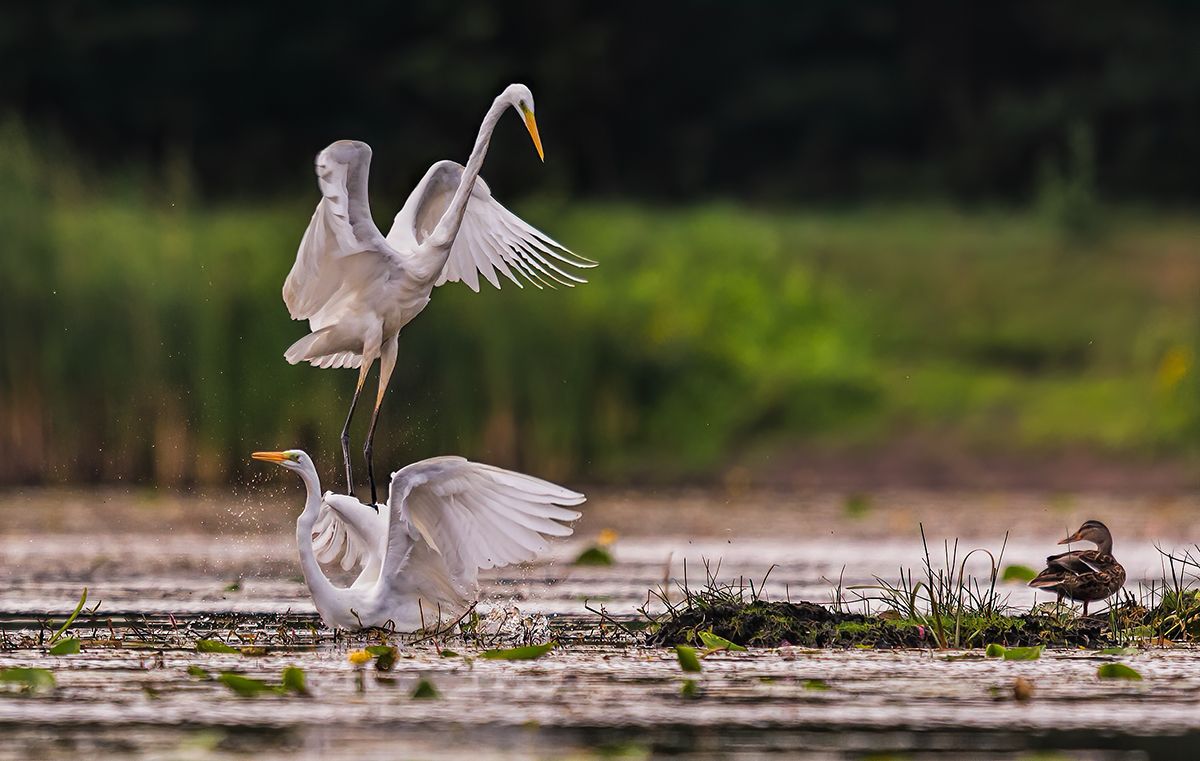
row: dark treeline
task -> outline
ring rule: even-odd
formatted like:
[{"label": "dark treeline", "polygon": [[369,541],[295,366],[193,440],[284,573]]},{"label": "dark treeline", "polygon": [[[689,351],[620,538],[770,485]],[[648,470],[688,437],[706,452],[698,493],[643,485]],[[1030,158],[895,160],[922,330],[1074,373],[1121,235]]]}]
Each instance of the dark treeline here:
[{"label": "dark treeline", "polygon": [[[355,136],[375,145],[378,170],[396,181],[380,193],[400,195],[434,158],[465,157],[481,114],[498,88],[517,79],[533,86],[549,159],[538,187],[577,194],[666,199],[732,195],[771,201],[924,196],[1023,199],[1074,151],[1106,198],[1193,201],[1200,193],[1200,4],[1187,2],[882,2],[501,2],[240,3],[185,0],[170,3],[114,0],[107,2],[5,3],[0,11],[0,112],[12,112],[103,165],[143,165],[181,158],[208,198],[291,191],[309,181],[308,158],[333,138]],[[486,169],[493,181],[530,171],[529,152],[503,136]]]}]

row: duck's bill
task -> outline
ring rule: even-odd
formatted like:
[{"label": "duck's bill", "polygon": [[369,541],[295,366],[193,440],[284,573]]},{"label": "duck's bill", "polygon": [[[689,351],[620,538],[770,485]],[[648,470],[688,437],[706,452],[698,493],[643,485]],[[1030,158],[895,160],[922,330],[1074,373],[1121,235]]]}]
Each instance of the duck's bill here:
[{"label": "duck's bill", "polygon": [[278,451],[260,451],[252,453],[252,458],[258,460],[277,463],[285,462],[291,459],[286,452]]},{"label": "duck's bill", "polygon": [[1058,542],[1059,545],[1063,545],[1068,544],[1075,542],[1082,541],[1081,537],[1080,537],[1078,532],[1073,534]]}]

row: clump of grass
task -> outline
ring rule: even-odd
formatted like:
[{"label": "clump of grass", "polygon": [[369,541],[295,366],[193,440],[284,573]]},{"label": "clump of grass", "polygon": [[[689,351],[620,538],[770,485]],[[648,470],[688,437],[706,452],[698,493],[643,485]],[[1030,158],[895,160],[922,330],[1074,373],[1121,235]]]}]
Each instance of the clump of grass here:
[{"label": "clump of grass", "polygon": [[[899,581],[893,582],[877,577],[876,584],[844,588],[840,582],[835,587],[830,608],[807,601],[768,600],[763,592],[767,577],[758,586],[752,581],[723,582],[718,579],[719,570],[705,564],[706,582],[697,590],[688,584],[686,573],[673,591],[664,587],[651,592],[641,612],[650,623],[646,640],[652,645],[707,645],[712,636],[742,646],[774,647],[787,644],[814,647],[906,647],[971,648],[993,643],[1000,649],[1070,646],[1099,647],[1114,643],[1114,629],[1097,617],[1075,618],[1069,610],[1017,612],[996,589],[1007,538],[998,553],[978,548],[960,555],[958,540],[944,542],[944,564],[935,564],[922,528],[923,568],[919,573],[901,568]],[[967,573],[968,562],[979,553],[989,560],[988,574],[980,578]],[[655,599],[662,612],[649,610]],[[857,604],[862,612],[850,610]]]},{"label": "clump of grass", "polygon": [[[876,594],[860,596],[860,600],[869,607],[870,601],[877,601],[900,614],[901,619],[929,628],[934,634],[938,645],[943,648],[977,644],[984,632],[998,626],[1005,627],[1007,599],[996,592],[1000,566],[1007,543],[1007,533],[998,555],[986,549],[974,549],[964,554],[960,561],[958,540],[944,542],[944,567],[936,567],[932,559],[924,529],[920,524],[923,551],[923,578],[917,579],[911,570],[901,568],[899,582],[893,583],[876,576],[877,584],[850,588],[854,590],[871,590]],[[990,563],[989,575],[983,581],[966,573],[967,562],[977,554],[985,555]]]},{"label": "clump of grass", "polygon": [[[835,613],[824,607],[810,602],[770,601],[762,595],[767,576],[759,586],[743,578],[734,583],[721,582],[718,578],[719,569],[706,564],[706,581],[699,589],[692,588],[685,579],[677,585],[676,595],[664,587],[651,592],[640,613],[651,622],[647,637],[651,644],[670,644],[706,647],[705,636],[717,638],[739,646],[777,646],[785,643],[818,646],[834,644],[838,638],[837,626],[847,619],[866,620],[862,616]],[[650,611],[653,598],[665,609],[660,613]]]}]

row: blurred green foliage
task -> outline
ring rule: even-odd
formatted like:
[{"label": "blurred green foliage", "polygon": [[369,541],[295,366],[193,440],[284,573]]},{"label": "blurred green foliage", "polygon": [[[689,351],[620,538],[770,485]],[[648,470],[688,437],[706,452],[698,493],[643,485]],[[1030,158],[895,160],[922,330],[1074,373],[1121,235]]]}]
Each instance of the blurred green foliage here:
[{"label": "blurred green foliage", "polygon": [[[1200,394],[1196,366],[1200,337],[1200,222],[1182,215],[1105,207],[1093,234],[1078,236],[1073,219],[1035,211],[961,210],[933,205],[767,210],[729,204],[664,207],[540,200],[515,205],[523,217],[600,263],[585,287],[553,291],[438,289],[430,306],[401,336],[401,354],[375,449],[382,471],[430,454],[453,452],[554,477],[670,479],[689,476],[804,442],[878,443],[914,430],[935,432],[952,444],[1009,452],[1079,447],[1152,455],[1196,454],[1200,434]],[[161,176],[89,174],[64,149],[34,144],[10,121],[0,128],[0,227],[7,237],[0,263],[0,481],[136,480],[222,482],[252,471],[245,457],[253,449],[301,446],[313,453],[331,477],[354,372],[287,366],[281,352],[306,329],[288,319],[279,291],[316,198],[224,205],[196,203],[185,162],[168,162]]]}]

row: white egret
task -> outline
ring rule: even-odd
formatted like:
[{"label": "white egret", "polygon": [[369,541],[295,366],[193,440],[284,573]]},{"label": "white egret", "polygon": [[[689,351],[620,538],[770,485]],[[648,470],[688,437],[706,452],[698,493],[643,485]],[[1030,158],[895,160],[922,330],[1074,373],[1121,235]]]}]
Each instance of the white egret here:
[{"label": "white egret", "polygon": [[363,142],[344,140],[333,143],[316,157],[316,171],[322,196],[300,243],[295,262],[283,286],[283,298],[293,319],[308,320],[311,332],[293,344],[284,355],[290,364],[306,361],[317,367],[359,368],[358,381],[341,438],[348,493],[354,493],[349,450],[349,425],[371,364],[380,359],[378,392],[364,448],[371,485],[371,504],[377,503],[372,458],[373,439],[380,406],[396,362],[398,332],[428,305],[433,286],[462,281],[478,293],[480,274],[499,289],[498,271],[523,288],[513,269],[538,288],[587,282],[559,266],[590,267],[596,263],[578,256],[516,216],[495,200],[479,174],[493,130],[505,110],[513,107],[522,117],[540,157],[544,155],[536,126],[532,93],[522,84],[506,87],[487,112],[466,166],[446,160],[433,164],[410,195],[385,239],[372,219],[368,199],[368,173],[372,150]]},{"label": "white egret", "polygon": [[[540,479],[453,456],[435,457],[411,464],[392,474],[388,503],[372,509],[351,496],[323,493],[311,456],[300,450],[253,452],[254,459],[273,462],[297,473],[307,487],[307,500],[296,524],[302,571],[320,616],[328,626],[352,629],[382,625],[408,632],[459,616],[478,595],[478,570],[532,560],[546,549],[546,536],[570,536],[572,528],[559,522],[577,520],[581,513],[564,508],[584,503],[584,495]],[[319,564],[340,559],[346,570],[361,562],[362,571],[350,587],[335,587]]]}]

